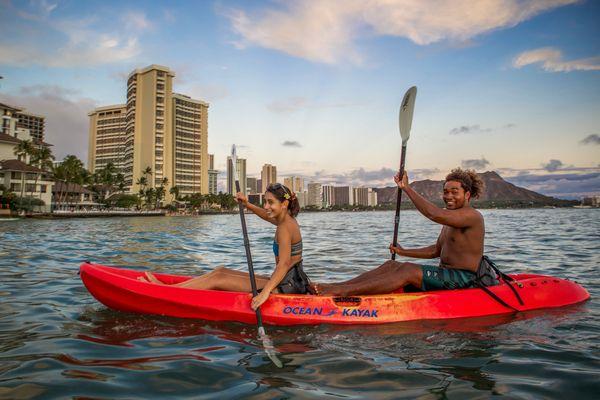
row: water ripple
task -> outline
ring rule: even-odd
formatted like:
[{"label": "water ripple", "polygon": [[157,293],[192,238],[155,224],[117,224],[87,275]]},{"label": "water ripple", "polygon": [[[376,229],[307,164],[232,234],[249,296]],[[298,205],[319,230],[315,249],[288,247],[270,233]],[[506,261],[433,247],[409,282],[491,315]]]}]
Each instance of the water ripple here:
[{"label": "water ripple", "polygon": [[[578,306],[506,316],[453,321],[427,321],[364,327],[329,326],[267,327],[286,366],[278,370],[265,355],[253,326],[135,315],[110,311],[90,297],[76,274],[82,260],[188,275],[202,274],[221,264],[245,271],[246,263],[238,217],[234,215],[220,216],[9,221],[0,225],[0,399],[7,398],[219,398],[489,398],[492,394],[516,398],[591,398],[600,392],[597,376],[600,371],[600,316],[596,299],[600,294],[600,282],[597,271],[600,261],[600,210],[486,210],[486,252],[507,272],[525,271],[557,275],[581,282],[592,293],[592,301]],[[307,273],[317,281],[339,281],[385,262],[393,224],[393,212],[348,213],[301,214]],[[403,211],[399,239],[407,247],[427,246],[436,240],[440,228],[413,211]],[[257,273],[269,274],[274,266],[271,246],[273,227],[249,216],[248,227]]]}]

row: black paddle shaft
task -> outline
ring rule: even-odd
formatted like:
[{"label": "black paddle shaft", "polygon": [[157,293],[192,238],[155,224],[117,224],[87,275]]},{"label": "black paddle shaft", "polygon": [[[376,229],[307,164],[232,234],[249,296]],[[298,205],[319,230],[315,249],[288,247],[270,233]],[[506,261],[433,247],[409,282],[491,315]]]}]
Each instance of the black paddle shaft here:
[{"label": "black paddle shaft", "polygon": [[[393,239],[393,246],[396,247],[397,245],[399,224],[400,220],[400,212],[402,196],[402,189],[398,186],[397,195],[394,230]],[[402,146],[400,168],[399,172],[401,180],[404,173],[405,165],[406,148],[408,147],[404,143]],[[394,251],[391,256],[391,260],[395,260],[396,253]]]},{"label": "black paddle shaft", "polygon": [[[257,289],[255,276],[253,266],[252,258],[250,248],[250,243],[248,238],[248,234],[246,224],[243,205],[241,201],[238,202],[239,207],[239,211],[241,222],[243,234],[244,244],[248,266],[251,286],[252,290],[253,297],[257,296],[258,292]],[[262,318],[259,307],[256,310],[257,324],[259,328],[262,327]],[[240,185],[237,179],[235,181],[236,191],[240,193]]]}]

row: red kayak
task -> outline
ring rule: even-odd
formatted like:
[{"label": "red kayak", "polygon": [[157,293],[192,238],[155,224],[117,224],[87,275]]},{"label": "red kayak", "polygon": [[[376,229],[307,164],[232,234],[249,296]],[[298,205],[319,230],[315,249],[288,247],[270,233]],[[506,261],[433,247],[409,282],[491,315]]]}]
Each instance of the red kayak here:
[{"label": "red kayak", "polygon": [[[401,292],[382,295],[339,297],[306,295],[272,294],[261,308],[264,323],[274,325],[325,324],[377,324],[417,320],[429,320],[487,316],[540,309],[561,307],[582,302],[591,297],[583,287],[572,281],[548,276],[529,274],[513,274],[514,281],[487,288],[501,301],[479,288],[410,293]],[[236,321],[252,324],[256,323],[255,313],[250,307],[251,294],[247,293],[183,288],[168,285],[185,281],[191,277],[156,273],[156,277],[167,285],[154,284],[137,280],[143,271],[104,266],[87,262],[80,266],[81,279],[91,294],[104,305],[115,310],[138,313],[220,321]],[[522,306],[509,286],[513,287],[522,299]]]}]

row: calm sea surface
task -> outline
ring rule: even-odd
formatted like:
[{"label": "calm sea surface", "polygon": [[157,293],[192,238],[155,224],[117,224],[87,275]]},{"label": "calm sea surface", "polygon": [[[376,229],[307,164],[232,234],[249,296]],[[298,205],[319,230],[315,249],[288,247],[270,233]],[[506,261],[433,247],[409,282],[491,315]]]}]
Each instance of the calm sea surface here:
[{"label": "calm sea surface", "polygon": [[[528,271],[565,277],[582,283],[592,295],[592,301],[572,307],[504,317],[440,322],[415,322],[371,327],[342,326],[266,327],[285,365],[279,370],[264,354],[254,326],[136,315],[111,311],[96,301],[86,290],[76,273],[82,260],[141,269],[193,275],[204,273],[221,264],[245,271],[245,257],[238,215],[186,217],[0,221],[0,399],[43,398],[216,398],[401,398],[440,399],[487,398],[494,395],[523,399],[556,398],[600,398],[600,209],[538,209],[534,210],[486,210],[486,252],[507,272]],[[346,279],[386,261],[393,228],[393,212],[300,214],[305,250],[305,270],[314,281],[333,281]],[[274,227],[252,216],[247,216],[257,273],[270,273],[274,265],[271,250]],[[402,211],[400,239],[408,247],[428,245],[435,241],[439,228],[413,211]]]}]

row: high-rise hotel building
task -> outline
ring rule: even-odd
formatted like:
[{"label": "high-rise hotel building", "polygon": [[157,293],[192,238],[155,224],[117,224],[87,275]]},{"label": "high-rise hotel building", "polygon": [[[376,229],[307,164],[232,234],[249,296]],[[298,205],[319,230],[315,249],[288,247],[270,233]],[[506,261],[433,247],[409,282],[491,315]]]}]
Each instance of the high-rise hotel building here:
[{"label": "high-rise hotel building", "polygon": [[175,184],[182,194],[201,193],[205,194],[209,193],[209,185],[208,172],[210,165],[207,149],[208,145],[206,132],[208,131],[207,119],[208,115],[208,103],[179,94],[173,94],[173,107],[174,113],[173,117],[175,158]]},{"label": "high-rise hotel building", "polygon": [[125,140],[125,129],[126,105],[122,104],[120,105],[107,106],[98,108],[88,114],[90,118],[88,161],[88,169],[93,172],[102,169],[109,163],[113,163],[119,170],[123,170],[123,152]]},{"label": "high-rise hotel building", "polygon": [[208,125],[208,103],[172,92],[172,85],[175,74],[169,68],[157,65],[131,71],[127,81],[127,100],[125,105],[98,108],[90,113],[89,169],[93,172],[102,168],[109,162],[113,162],[124,174],[126,187],[130,193],[137,193],[140,186],[140,178],[145,177],[148,187],[158,187],[166,180],[165,188],[167,193],[172,186],[178,186],[181,195],[196,193],[208,193],[208,156],[207,147]]},{"label": "high-rise hotel building", "polygon": [[269,164],[264,164],[261,171],[261,193],[264,193],[269,185],[277,182],[277,173],[276,166]]},{"label": "high-rise hotel building", "polygon": [[237,158],[236,167],[237,177],[234,177],[233,172],[233,164],[231,156],[227,156],[227,192],[231,194],[236,194],[237,192],[235,184],[235,180],[238,179],[240,186],[240,191],[245,194],[247,190],[246,159],[241,158]]},{"label": "high-rise hotel building", "polygon": [[208,178],[208,187],[209,185],[208,193],[211,194],[217,194],[217,186],[218,170],[215,170],[214,163],[214,154],[208,154],[209,161]]}]

